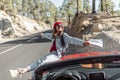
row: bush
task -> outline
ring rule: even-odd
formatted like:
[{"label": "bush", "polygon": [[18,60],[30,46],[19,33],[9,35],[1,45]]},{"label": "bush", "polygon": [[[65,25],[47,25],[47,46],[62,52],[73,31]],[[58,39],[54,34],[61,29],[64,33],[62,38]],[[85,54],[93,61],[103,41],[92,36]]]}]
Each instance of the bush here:
[{"label": "bush", "polygon": [[47,24],[51,24],[51,21],[49,20],[45,20],[46,25]]}]

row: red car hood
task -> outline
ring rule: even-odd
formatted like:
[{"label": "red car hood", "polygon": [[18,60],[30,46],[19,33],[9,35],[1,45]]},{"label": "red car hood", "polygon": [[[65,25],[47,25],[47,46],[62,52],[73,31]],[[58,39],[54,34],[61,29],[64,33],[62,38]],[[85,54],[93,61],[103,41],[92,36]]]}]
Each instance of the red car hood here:
[{"label": "red car hood", "polygon": [[112,55],[116,55],[120,54],[120,52],[90,52],[86,53],[78,53],[65,56],[62,57],[61,60],[65,60],[77,58],[83,58],[88,57],[99,56]]}]

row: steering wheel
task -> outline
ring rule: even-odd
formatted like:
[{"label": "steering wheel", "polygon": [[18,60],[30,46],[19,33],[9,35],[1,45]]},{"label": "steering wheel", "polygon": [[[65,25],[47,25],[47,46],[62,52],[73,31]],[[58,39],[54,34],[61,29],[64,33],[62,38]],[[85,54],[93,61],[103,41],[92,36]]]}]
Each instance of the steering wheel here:
[{"label": "steering wheel", "polygon": [[47,80],[88,80],[87,76],[84,74],[84,73],[73,70],[64,70],[60,71],[48,76],[46,79]]}]

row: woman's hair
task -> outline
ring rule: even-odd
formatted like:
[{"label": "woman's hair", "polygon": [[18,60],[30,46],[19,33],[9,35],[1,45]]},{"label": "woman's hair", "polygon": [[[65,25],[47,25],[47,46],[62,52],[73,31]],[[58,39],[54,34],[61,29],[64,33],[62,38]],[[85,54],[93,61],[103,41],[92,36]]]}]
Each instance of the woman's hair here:
[{"label": "woman's hair", "polygon": [[[59,32],[61,33],[59,34],[61,42],[63,48],[65,46],[65,42],[63,36],[63,32]],[[58,34],[57,35],[57,30],[55,28],[52,35],[52,38],[56,38],[56,37]]]},{"label": "woman's hair", "polygon": [[52,34],[52,38],[56,38],[57,34],[57,30],[55,29],[54,29]]}]

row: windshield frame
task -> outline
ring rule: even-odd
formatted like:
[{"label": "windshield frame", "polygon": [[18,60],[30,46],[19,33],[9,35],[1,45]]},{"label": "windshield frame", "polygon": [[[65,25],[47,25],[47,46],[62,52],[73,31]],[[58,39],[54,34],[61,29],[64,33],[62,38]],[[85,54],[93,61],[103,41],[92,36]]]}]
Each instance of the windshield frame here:
[{"label": "windshield frame", "polygon": [[35,74],[41,74],[46,71],[59,68],[62,67],[64,67],[74,65],[82,64],[86,64],[93,63],[91,64],[100,63],[104,63],[102,64],[106,63],[110,63],[114,61],[119,61],[120,59],[120,54],[116,54],[112,55],[114,54],[110,54],[108,55],[104,55],[96,56],[92,56],[81,58],[77,58],[60,61],[57,61],[49,63],[47,63],[41,66],[36,69]]}]

